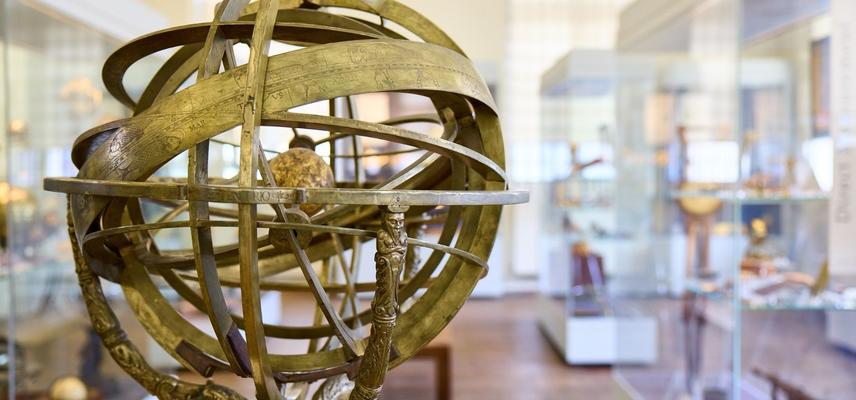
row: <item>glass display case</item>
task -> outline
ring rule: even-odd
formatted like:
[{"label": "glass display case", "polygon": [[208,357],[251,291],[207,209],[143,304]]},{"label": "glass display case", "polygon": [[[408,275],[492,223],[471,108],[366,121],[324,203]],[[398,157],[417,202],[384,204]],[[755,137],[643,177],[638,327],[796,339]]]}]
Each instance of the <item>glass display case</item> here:
[{"label": "glass display case", "polygon": [[[840,399],[856,398],[856,386],[847,374],[856,366],[851,335],[856,324],[852,254],[849,216],[852,108],[845,88],[849,88],[849,25],[843,22],[856,15],[856,9],[846,1],[707,0],[681,1],[638,0],[622,12],[615,71],[616,142],[617,220],[639,235],[660,242],[650,257],[636,257],[636,263],[656,285],[633,281],[646,291],[637,297],[618,292],[612,301],[616,314],[655,317],[660,334],[656,363],[649,365],[624,364],[615,369],[617,379],[633,397],[651,399],[763,399],[785,394],[787,398]],[[635,342],[620,331],[617,352],[633,351]]]},{"label": "glass display case", "polygon": [[0,68],[3,74],[0,121],[4,128],[0,143],[0,209],[2,256],[0,267],[0,399],[47,398],[48,389],[57,382],[72,393],[84,384],[89,387],[89,398],[98,399],[143,397],[142,388],[125,376],[102,350],[100,341],[91,328],[79,292],[66,226],[66,200],[64,196],[42,190],[43,177],[75,175],[76,169],[69,158],[72,143],[81,132],[101,122],[126,116],[126,111],[106,93],[100,78],[101,63],[121,42],[81,24],[24,1],[0,1],[2,62]]},{"label": "glass display case", "polygon": [[[633,292],[635,288],[626,285],[638,271],[628,268],[632,263],[631,258],[646,246],[625,226],[618,223],[615,153],[615,121],[613,71],[615,56],[610,50],[576,50],[561,59],[543,75],[541,82],[541,114],[542,165],[550,167],[546,170],[548,193],[541,198],[543,244],[547,251],[548,262],[542,263],[539,273],[539,322],[546,336],[569,364],[610,364],[618,362],[651,363],[655,355],[657,333],[653,318],[616,315],[609,300],[613,294]],[[618,330],[633,332],[637,345],[632,352],[616,352]]]}]

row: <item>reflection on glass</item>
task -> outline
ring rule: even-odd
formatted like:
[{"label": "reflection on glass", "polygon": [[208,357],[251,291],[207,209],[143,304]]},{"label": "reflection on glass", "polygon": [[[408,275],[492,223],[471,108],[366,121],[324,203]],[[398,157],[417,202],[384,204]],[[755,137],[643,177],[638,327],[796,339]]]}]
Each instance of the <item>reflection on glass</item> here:
[{"label": "reflection on glass", "polygon": [[46,396],[49,386],[68,391],[83,384],[89,387],[91,395],[103,398],[128,398],[137,386],[110,369],[113,363],[102,355],[100,341],[92,336],[79,293],[66,229],[66,201],[64,197],[42,191],[41,182],[44,177],[75,175],[77,170],[68,157],[72,141],[87,128],[125,115],[125,111],[105,93],[99,72],[102,62],[119,43],[78,23],[32,8],[28,2],[10,0],[3,2],[5,36],[2,41],[8,69],[3,72],[9,85],[4,107],[8,111],[7,134],[2,142],[5,162],[0,167],[0,202],[4,207],[4,225],[5,262],[0,270],[0,323],[4,328],[0,337],[4,349],[15,349],[13,357],[8,351],[0,352],[0,357],[11,357],[20,362],[6,364],[6,375],[0,376],[1,386],[20,398],[28,396]]}]

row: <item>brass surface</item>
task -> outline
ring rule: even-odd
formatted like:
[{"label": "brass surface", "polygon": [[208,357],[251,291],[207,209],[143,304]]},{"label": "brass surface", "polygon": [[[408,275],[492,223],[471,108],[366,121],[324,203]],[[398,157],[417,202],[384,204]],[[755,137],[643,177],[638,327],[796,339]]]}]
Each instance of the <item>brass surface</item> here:
[{"label": "brass surface", "polygon": [[[721,199],[713,196],[689,196],[680,198],[677,202],[681,210],[691,217],[700,218],[710,216],[721,208],[723,203]],[[715,190],[719,187],[715,184],[696,183],[685,182],[680,185],[680,191],[697,191],[701,192]]]},{"label": "brass surface", "polygon": [[355,400],[375,400],[379,395],[388,366],[392,337],[399,311],[398,294],[398,283],[400,279],[407,251],[407,235],[404,225],[404,213],[408,207],[388,207],[382,211],[382,226],[377,235],[377,251],[375,255],[377,288],[371,305],[373,316],[371,334],[350,399]]},{"label": "brass surface", "polygon": [[[70,230],[82,290],[93,324],[120,367],[160,398],[241,398],[233,391],[213,384],[193,386],[155,372],[127,340],[100,289],[100,277],[120,284],[129,306],[150,336],[184,367],[209,377],[218,370],[253,378],[258,399],[281,398],[283,384],[309,382],[345,374],[356,381],[353,398],[376,398],[387,370],[412,357],[447,325],[484,274],[498,226],[501,206],[528,201],[528,193],[507,190],[503,140],[492,96],[470,61],[448,36],[415,11],[393,0],[224,0],[217,8],[213,22],[166,29],[132,40],[108,58],[102,73],[108,91],[132,110],[133,116],[92,128],[76,139],[70,158],[79,169],[77,177],[45,179],[45,189],[69,194]],[[402,116],[378,123],[361,121],[351,96],[382,92],[408,93],[431,101],[437,114]],[[263,291],[309,291],[318,304],[315,323],[299,327],[268,324],[262,320],[260,298]],[[132,98],[124,87],[124,75],[137,60],[173,47],[175,51],[151,79],[139,99]],[[258,130],[265,125],[285,135],[302,129],[324,132],[327,136],[268,159]],[[364,159],[414,153],[418,158],[382,182],[365,183]],[[178,313],[153,278],[158,275],[184,300],[209,316],[214,335],[206,334]],[[436,242],[406,237],[404,224],[442,205],[442,229]],[[240,150],[238,176],[210,176],[211,143]],[[377,238],[376,282],[357,282],[360,246]],[[312,340],[306,354],[268,354],[266,338]],[[160,250],[161,231],[189,231],[191,249]],[[162,166],[185,153],[188,161],[187,177],[163,178],[156,176]],[[402,145],[406,150],[371,153],[361,151],[362,137]],[[240,287],[242,316],[233,315],[223,294],[226,287]],[[438,137],[405,129],[409,122],[437,123],[443,131]],[[301,114],[293,109],[316,101],[330,104],[330,115]],[[249,44],[249,62],[239,66],[232,50],[237,43]],[[268,52],[273,40],[301,48],[272,56]],[[322,143],[330,143],[329,163],[307,149]],[[360,309],[357,292],[374,291],[371,309]],[[222,230],[233,231],[233,242],[215,245],[214,236]],[[305,282],[285,281],[279,274],[296,268]],[[432,251],[425,261],[405,256],[421,246]],[[239,143],[223,140],[219,134],[239,126]],[[360,11],[356,17],[340,15],[338,8]],[[337,158],[345,161],[353,176],[347,179]],[[153,207],[167,210],[156,218],[148,214]],[[335,269],[344,282],[328,280]],[[358,327],[372,323],[368,337]],[[406,300],[410,306],[404,311],[396,306]]]}]

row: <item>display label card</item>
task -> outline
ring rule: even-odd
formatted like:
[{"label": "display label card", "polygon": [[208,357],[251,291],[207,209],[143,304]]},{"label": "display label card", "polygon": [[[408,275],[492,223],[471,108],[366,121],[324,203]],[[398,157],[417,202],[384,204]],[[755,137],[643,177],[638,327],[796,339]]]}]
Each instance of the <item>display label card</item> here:
[{"label": "display label card", "polygon": [[831,40],[830,44],[831,72],[831,98],[832,120],[831,133],[835,149],[834,156],[833,186],[829,210],[829,268],[832,275],[856,275],[856,0],[833,0],[831,4]]}]

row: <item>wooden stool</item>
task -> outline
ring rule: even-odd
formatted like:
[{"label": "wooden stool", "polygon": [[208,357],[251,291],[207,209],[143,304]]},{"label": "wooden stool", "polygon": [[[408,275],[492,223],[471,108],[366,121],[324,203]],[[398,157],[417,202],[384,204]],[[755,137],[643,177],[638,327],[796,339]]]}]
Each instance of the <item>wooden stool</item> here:
[{"label": "wooden stool", "polygon": [[414,359],[431,359],[434,363],[436,378],[435,384],[438,400],[451,400],[452,396],[451,355],[451,348],[450,331],[447,327],[428,345],[413,356]]}]

